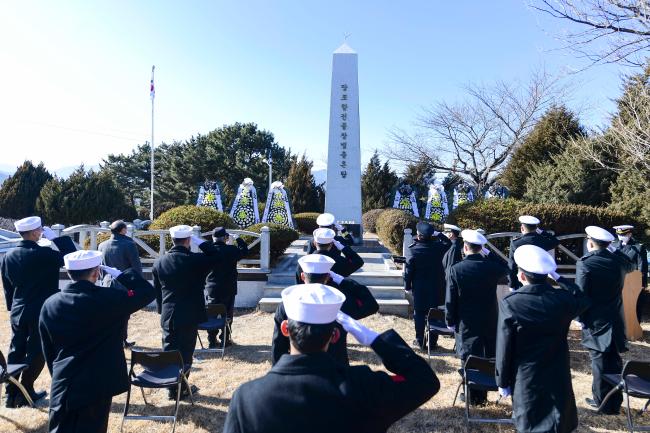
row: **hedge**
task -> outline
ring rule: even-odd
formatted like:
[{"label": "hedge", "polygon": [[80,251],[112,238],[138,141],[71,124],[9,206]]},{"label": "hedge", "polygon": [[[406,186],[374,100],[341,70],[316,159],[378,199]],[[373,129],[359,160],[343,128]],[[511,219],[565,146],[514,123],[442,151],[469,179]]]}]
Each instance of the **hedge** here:
[{"label": "hedge", "polygon": [[152,230],[163,229],[167,229],[177,225],[188,225],[192,226],[196,225],[200,226],[202,231],[207,231],[219,226],[227,228],[236,228],[236,226],[228,214],[218,211],[210,207],[187,205],[173,208],[163,213],[153,221],[149,228]]},{"label": "hedge", "polygon": [[304,212],[293,215],[293,219],[297,229],[302,233],[308,234],[312,234],[314,230],[318,229],[318,225],[316,222],[317,217],[320,215],[318,212]]},{"label": "hedge", "polygon": [[404,229],[411,228],[415,234],[417,219],[411,214],[398,209],[388,209],[381,213],[378,218],[376,223],[377,233],[382,243],[393,252],[402,256],[402,248],[404,233]]},{"label": "hedge", "polygon": [[[270,230],[270,249],[271,261],[277,260],[291,244],[291,243],[299,238],[299,234],[297,231],[286,226],[272,223],[259,223],[245,228],[244,230],[257,233],[261,233],[261,227],[268,226]],[[251,249],[248,257],[259,257],[259,253],[260,243]],[[244,235],[242,238],[246,243],[251,243],[256,239],[251,236]]]},{"label": "hedge", "polygon": [[364,231],[372,233],[376,233],[377,229],[377,221],[379,217],[386,209],[372,209],[365,212],[362,216],[362,223]]}]

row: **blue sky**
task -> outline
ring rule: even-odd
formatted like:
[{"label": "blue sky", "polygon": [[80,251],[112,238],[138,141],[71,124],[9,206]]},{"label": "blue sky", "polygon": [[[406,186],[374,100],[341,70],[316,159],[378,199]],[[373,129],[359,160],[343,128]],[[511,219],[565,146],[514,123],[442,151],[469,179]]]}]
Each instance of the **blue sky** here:
[{"label": "blue sky", "polygon": [[[359,71],[362,163],[387,142],[387,131],[394,127],[408,128],[422,106],[463,98],[463,83],[526,79],[533,69],[544,66],[551,73],[562,75],[583,65],[553,39],[566,25],[528,8],[524,0],[446,2],[440,1],[268,1],[117,1],[108,2],[86,1],[49,2],[45,1],[4,2],[0,12],[0,109],[1,171],[28,159],[43,161],[50,169],[81,164],[96,165],[105,154],[126,152],[150,137],[150,108],[148,85],[152,63],[156,65],[156,142],[181,140],[234,121],[253,122],[274,133],[277,141],[295,152],[305,152],[321,168],[326,162],[332,52],[342,43],[344,33],[351,33],[348,43],[359,53]],[[631,71],[609,66],[593,68],[569,77],[574,89],[569,105],[579,111],[584,122],[591,126],[604,123],[620,88],[620,73]]]}]

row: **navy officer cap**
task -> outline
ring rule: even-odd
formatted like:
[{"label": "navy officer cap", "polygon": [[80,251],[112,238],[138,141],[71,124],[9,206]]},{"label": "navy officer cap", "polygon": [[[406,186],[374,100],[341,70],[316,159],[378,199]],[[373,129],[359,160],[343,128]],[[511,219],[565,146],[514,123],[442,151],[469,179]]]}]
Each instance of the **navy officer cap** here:
[{"label": "navy officer cap", "polygon": [[228,233],[226,231],[224,227],[216,227],[213,231],[212,236],[216,238],[223,237],[227,236]]},{"label": "navy officer cap", "polygon": [[430,237],[432,236],[434,232],[434,228],[428,223],[424,222],[419,222],[416,227],[417,233],[425,237]]}]

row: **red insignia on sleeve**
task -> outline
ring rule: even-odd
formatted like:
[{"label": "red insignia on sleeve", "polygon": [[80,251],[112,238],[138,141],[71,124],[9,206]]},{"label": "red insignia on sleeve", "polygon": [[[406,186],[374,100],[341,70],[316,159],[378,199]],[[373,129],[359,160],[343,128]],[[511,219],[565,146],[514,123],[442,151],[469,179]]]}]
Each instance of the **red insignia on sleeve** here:
[{"label": "red insignia on sleeve", "polygon": [[403,376],[399,375],[392,375],[391,378],[393,382],[398,383],[405,382],[406,380],[407,379]]},{"label": "red insignia on sleeve", "polygon": [[358,306],[359,307],[363,306],[363,302],[359,299],[357,299],[356,302]]},{"label": "red insignia on sleeve", "polygon": [[127,296],[130,297],[131,297],[135,296],[135,292],[134,291],[129,289],[127,292]]}]

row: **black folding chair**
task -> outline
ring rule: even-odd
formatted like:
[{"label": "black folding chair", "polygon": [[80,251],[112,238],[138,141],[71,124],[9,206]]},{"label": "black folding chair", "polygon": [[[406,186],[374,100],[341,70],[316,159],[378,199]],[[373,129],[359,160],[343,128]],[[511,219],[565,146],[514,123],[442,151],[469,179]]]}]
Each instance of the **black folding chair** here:
[{"label": "black folding chair", "polygon": [[[6,359],[0,350],[0,384],[11,383],[18,388],[31,408],[35,406],[28,392],[24,387],[17,379],[22,372],[28,368],[28,364],[7,364]],[[0,385],[0,398],[1,396],[2,388]]]},{"label": "black folding chair", "polygon": [[200,333],[198,333],[198,337],[201,348],[198,352],[220,352],[222,357],[225,355],[225,346],[228,334],[230,334],[230,325],[227,319],[227,310],[225,304],[208,304],[206,307],[206,313],[208,320],[198,325],[198,331],[216,331],[221,330],[221,348],[205,348],[201,338]]},{"label": "black folding chair", "polygon": [[[191,404],[194,405],[192,391],[187,378],[181,354],[178,350],[170,351],[156,351],[146,352],[138,350],[131,350],[131,365],[129,373],[129,384],[121,427],[122,432],[125,420],[142,420],[173,421],[173,428],[172,433],[174,433],[177,419],[180,400],[183,384],[188,388]],[[144,388],[168,388],[176,385],[177,393],[175,407],[173,416],[150,416],[128,415],[131,392],[131,385],[138,386],[141,390],[145,405],[148,404],[144,392]],[[136,374],[134,368],[138,365],[143,370]]]},{"label": "black folding chair", "polygon": [[426,329],[424,337],[424,343],[427,348],[428,360],[430,361],[432,356],[455,356],[455,346],[453,352],[439,352],[431,353],[431,334],[435,333],[440,335],[454,338],[455,336],[454,332],[448,329],[445,320],[445,311],[438,308],[431,308],[427,314]]},{"label": "black folding chair", "polygon": [[598,411],[602,409],[610,398],[610,397],[619,392],[625,393],[627,421],[628,429],[632,432],[650,431],[650,426],[635,426],[629,401],[629,396],[648,400],[640,414],[646,412],[650,403],[650,362],[630,360],[626,362],[620,375],[616,374],[608,374],[604,375],[604,379],[614,387],[605,397],[599,406]]},{"label": "black folding chair", "polygon": [[[470,394],[471,390],[484,391],[498,391],[498,387],[495,379],[495,359],[486,358],[470,355],[467,359],[461,372],[462,376],[461,383],[458,385],[452,406],[454,406],[461,386],[464,386],[465,400],[465,415],[467,423],[485,423],[512,424],[515,422],[510,418],[488,418],[472,417],[470,411]],[[500,396],[496,403],[499,404]]]}]

